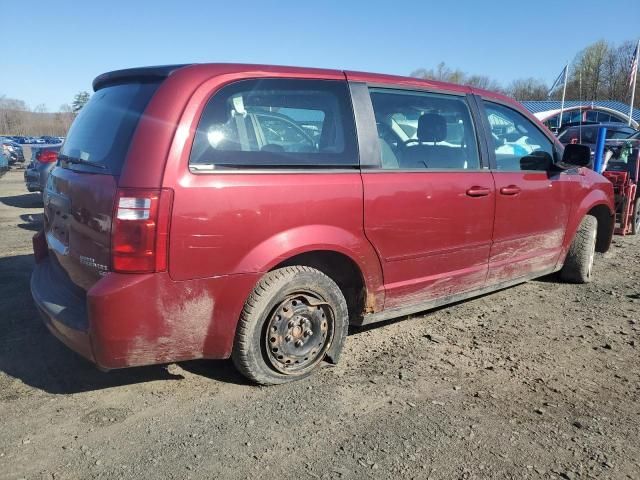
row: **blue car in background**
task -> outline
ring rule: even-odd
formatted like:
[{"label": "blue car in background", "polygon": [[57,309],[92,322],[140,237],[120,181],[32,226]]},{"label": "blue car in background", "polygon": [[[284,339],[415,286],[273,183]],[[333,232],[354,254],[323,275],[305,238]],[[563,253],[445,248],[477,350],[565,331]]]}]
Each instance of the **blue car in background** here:
[{"label": "blue car in background", "polygon": [[7,170],[9,167],[9,161],[8,156],[5,155],[3,149],[0,149],[0,172],[3,171]]},{"label": "blue car in background", "polygon": [[0,137],[0,148],[8,159],[9,164],[13,164],[17,162],[24,162],[24,155],[23,150],[21,145],[17,143],[10,137]]}]

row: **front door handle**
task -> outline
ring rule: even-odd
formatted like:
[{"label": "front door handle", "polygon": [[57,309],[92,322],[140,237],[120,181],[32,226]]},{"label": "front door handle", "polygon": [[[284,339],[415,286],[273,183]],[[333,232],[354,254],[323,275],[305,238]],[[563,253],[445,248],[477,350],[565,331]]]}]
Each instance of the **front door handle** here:
[{"label": "front door handle", "polygon": [[514,185],[510,185],[505,187],[500,188],[500,193],[503,195],[515,195],[520,194],[521,190],[518,186]]},{"label": "front door handle", "polygon": [[481,197],[490,195],[491,191],[489,188],[477,186],[473,186],[466,191],[466,194],[471,197]]}]

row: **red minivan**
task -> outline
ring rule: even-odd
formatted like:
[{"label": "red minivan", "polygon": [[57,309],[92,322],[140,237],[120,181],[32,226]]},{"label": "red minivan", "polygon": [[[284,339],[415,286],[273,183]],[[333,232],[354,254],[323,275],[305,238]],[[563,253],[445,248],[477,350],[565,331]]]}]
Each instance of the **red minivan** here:
[{"label": "red minivan", "polygon": [[93,80],[94,94],[72,125],[46,186],[44,231],[34,237],[36,264],[30,285],[35,301],[53,335],[104,370],[201,358],[231,358],[243,375],[260,384],[282,383],[307,376],[324,360],[337,362],[350,325],[364,325],[466,299],[557,271],[562,280],[585,283],[591,279],[594,254],[609,249],[614,223],[612,184],[588,168],[589,149],[581,145],[564,146],[517,102],[498,94],[464,86],[407,78],[345,71],[235,64],[201,64],[128,69],[104,74]]}]

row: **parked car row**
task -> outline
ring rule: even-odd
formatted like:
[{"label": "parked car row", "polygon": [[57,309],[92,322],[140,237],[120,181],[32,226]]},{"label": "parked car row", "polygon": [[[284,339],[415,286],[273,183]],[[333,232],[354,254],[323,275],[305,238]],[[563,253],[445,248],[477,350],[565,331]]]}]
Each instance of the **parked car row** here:
[{"label": "parked car row", "polygon": [[9,137],[0,137],[0,147],[10,166],[11,165],[17,162],[24,162],[24,155],[23,150],[21,145],[17,143]]},{"label": "parked car row", "polygon": [[5,135],[0,137],[0,148],[4,156],[10,165],[17,163],[23,163],[25,160],[23,146],[29,146],[32,151],[32,160],[34,151],[40,148],[54,146],[58,149],[64,140],[64,137],[51,136],[31,137]]},{"label": "parked car row", "polygon": [[6,135],[0,137],[0,152],[3,156],[3,160],[9,165],[13,165],[17,163],[24,163],[25,161],[23,146],[27,146],[31,149],[32,157],[31,155],[32,165],[35,159],[35,155],[40,149],[45,148],[56,151],[60,148],[65,137],[49,136],[34,137],[12,136]]},{"label": "parked car row", "polygon": [[64,137],[52,136],[41,136],[37,137],[27,136],[6,136],[3,138],[7,138],[14,141],[19,144],[23,145],[38,144],[58,144],[64,142]]}]

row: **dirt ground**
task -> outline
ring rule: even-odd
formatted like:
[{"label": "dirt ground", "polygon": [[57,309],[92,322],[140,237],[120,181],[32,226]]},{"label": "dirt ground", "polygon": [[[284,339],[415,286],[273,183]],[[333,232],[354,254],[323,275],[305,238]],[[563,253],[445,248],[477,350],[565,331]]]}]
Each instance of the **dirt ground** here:
[{"label": "dirt ground", "polygon": [[640,256],[639,239],[616,237],[611,252],[596,259],[596,280],[590,285],[568,285],[546,278],[417,316],[350,333],[340,365],[324,368],[311,379],[279,387],[259,387],[247,384],[228,361],[199,361],[102,373],[62,345],[46,331],[34,309],[29,291],[29,277],[33,263],[30,238],[42,223],[42,207],[37,194],[26,193],[20,170],[0,177],[0,478],[18,479],[125,478],[145,479],[228,478],[430,478],[434,479],[535,478],[640,478]]}]

